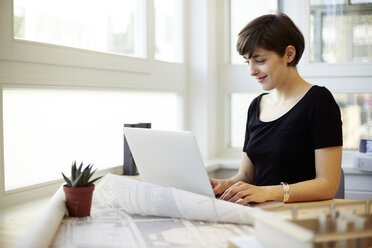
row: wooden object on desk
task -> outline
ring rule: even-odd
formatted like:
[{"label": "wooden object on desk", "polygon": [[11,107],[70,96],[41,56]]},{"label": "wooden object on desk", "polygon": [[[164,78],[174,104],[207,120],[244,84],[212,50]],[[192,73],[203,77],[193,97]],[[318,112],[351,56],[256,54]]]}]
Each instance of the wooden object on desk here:
[{"label": "wooden object on desk", "polygon": [[335,206],[336,211],[341,209],[346,210],[351,210],[349,209],[355,210],[357,214],[365,213],[365,205],[366,201],[362,200],[357,200],[335,199],[330,200],[320,201],[307,202],[287,203],[282,205],[276,206],[274,205],[266,207],[267,206],[262,206],[261,208],[267,211],[279,214],[284,216],[290,219],[301,219],[316,215],[318,213],[325,212],[329,213],[331,205]]},{"label": "wooden object on desk", "polygon": [[352,200],[330,200],[332,201],[286,204],[283,206],[270,208],[264,213],[255,216],[255,230],[256,236],[262,243],[268,247],[296,247],[300,248],[325,247],[372,247],[372,201]]}]

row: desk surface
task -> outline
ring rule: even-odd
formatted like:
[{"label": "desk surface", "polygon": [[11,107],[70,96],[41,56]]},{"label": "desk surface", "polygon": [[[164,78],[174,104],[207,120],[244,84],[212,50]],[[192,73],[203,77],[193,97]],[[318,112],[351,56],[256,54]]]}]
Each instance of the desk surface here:
[{"label": "desk surface", "polygon": [[20,240],[26,233],[42,212],[43,208],[48,204],[49,198],[44,198],[39,200],[26,203],[11,207],[5,208],[0,210],[0,247],[5,248],[11,248],[16,246]]}]

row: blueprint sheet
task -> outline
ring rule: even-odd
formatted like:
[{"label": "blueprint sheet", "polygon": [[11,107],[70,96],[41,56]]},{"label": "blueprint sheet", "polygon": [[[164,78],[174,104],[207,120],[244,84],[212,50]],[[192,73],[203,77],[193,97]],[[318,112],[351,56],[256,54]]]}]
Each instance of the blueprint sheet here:
[{"label": "blueprint sheet", "polygon": [[112,247],[198,247],[227,247],[227,241],[230,237],[251,235],[252,229],[251,225],[234,224],[199,221],[193,221],[184,219],[130,215],[123,209],[100,209],[96,207],[92,210],[93,214],[90,217],[78,219],[74,218],[65,218],[62,222],[52,247],[89,247],[93,248]]},{"label": "blueprint sheet", "polygon": [[61,187],[55,194],[48,204],[46,214],[42,216],[22,241],[18,247],[36,248],[49,247],[87,248],[126,247],[227,247],[227,242],[230,237],[250,235],[253,229],[252,227],[255,214],[259,209],[249,207],[208,197],[179,189],[151,184],[117,175],[108,174],[97,184],[93,196],[91,216],[82,218],[73,218],[65,215],[66,211],[64,195]]}]

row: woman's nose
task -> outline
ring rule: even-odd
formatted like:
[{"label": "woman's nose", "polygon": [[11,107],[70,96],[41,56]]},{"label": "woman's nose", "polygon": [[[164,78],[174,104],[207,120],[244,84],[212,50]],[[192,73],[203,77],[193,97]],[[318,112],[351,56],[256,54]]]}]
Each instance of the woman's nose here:
[{"label": "woman's nose", "polygon": [[249,68],[251,76],[254,76],[258,74],[258,71],[256,67],[252,62],[249,66]]}]

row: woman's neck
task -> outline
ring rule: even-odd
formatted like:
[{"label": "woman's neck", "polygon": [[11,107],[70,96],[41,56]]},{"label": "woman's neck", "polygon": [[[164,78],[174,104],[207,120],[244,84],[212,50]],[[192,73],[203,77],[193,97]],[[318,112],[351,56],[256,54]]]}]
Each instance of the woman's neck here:
[{"label": "woman's neck", "polygon": [[297,99],[299,96],[303,96],[311,87],[312,85],[305,81],[299,74],[296,67],[290,67],[289,69],[288,67],[288,72],[287,76],[282,82],[282,84],[278,85],[275,89],[275,90],[272,94],[273,100],[276,102],[284,102],[284,101]]}]

